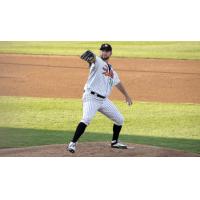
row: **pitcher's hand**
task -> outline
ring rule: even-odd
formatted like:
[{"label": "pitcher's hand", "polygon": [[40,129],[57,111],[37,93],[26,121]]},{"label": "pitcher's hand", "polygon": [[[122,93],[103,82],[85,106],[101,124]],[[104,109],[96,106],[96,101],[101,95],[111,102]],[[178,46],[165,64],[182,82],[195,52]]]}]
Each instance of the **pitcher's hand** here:
[{"label": "pitcher's hand", "polygon": [[126,103],[130,106],[133,104],[132,99],[128,96],[126,96],[125,99]]}]

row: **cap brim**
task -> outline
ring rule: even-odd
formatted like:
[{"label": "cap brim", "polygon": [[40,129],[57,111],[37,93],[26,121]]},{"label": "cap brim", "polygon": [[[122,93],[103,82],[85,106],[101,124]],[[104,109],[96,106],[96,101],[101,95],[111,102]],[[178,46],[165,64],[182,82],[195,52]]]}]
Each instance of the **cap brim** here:
[{"label": "cap brim", "polygon": [[113,51],[111,49],[107,50],[109,49],[103,49],[105,48],[101,49],[103,48],[98,49],[102,51],[108,51],[106,52]]}]

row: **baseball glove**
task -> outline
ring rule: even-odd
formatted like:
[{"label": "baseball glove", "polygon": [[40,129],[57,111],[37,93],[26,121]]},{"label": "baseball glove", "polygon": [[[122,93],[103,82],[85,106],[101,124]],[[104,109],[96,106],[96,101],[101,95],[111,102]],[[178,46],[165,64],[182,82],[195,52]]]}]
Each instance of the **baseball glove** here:
[{"label": "baseball glove", "polygon": [[96,60],[96,55],[92,52],[89,50],[87,50],[87,51],[83,53],[80,57],[82,59],[86,61],[90,64],[95,62]]}]

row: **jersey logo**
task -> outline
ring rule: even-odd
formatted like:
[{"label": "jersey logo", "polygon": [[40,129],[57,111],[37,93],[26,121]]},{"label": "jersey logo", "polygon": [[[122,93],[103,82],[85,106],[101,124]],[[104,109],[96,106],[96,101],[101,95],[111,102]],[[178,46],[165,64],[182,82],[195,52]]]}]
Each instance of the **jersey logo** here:
[{"label": "jersey logo", "polygon": [[109,77],[113,78],[114,74],[113,75],[113,71],[110,66],[110,65],[107,66],[106,64],[105,67],[103,67],[104,72],[103,73],[104,75]]}]

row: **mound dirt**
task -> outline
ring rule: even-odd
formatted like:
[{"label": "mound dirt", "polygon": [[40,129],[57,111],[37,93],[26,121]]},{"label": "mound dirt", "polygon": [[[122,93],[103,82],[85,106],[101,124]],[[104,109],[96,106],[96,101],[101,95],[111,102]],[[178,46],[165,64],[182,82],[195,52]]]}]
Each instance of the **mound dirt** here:
[{"label": "mound dirt", "polygon": [[128,149],[114,149],[110,148],[110,144],[105,142],[85,142],[80,144],[79,142],[77,151],[73,154],[67,151],[66,150],[66,145],[63,144],[49,145],[30,147],[22,148],[18,148],[0,149],[0,157],[193,157],[200,156],[200,154],[190,153],[182,151],[171,149],[146,145],[132,144],[128,144]]}]

